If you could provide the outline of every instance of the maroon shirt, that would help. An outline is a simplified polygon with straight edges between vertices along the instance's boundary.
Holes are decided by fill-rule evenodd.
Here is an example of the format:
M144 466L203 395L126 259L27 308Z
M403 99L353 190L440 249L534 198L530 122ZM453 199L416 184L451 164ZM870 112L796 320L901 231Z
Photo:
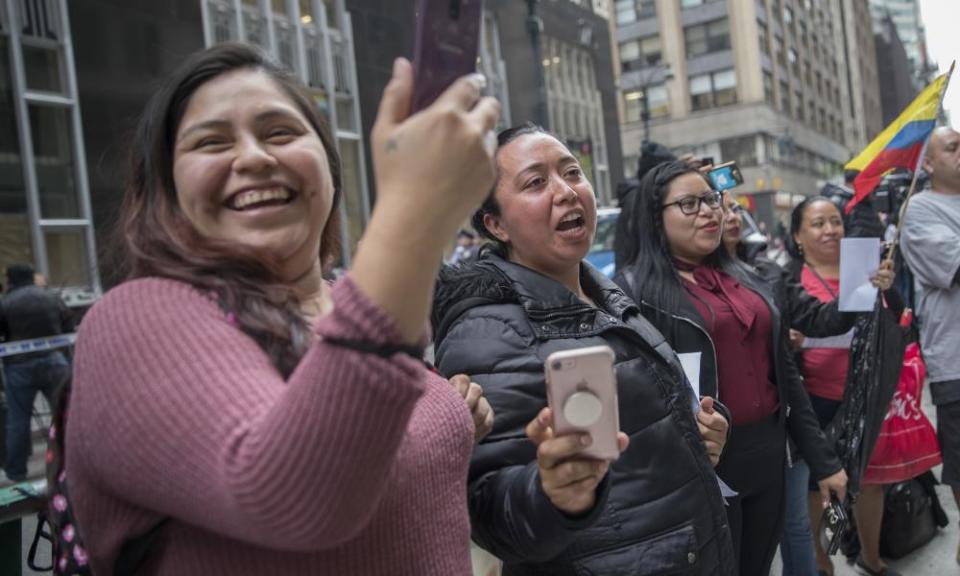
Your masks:
M696 308L704 319L705 327L714 343L717 356L718 384L719 397L732 413L733 425L742 425L761 420L774 414L780 405L777 390L771 378L772 315L764 300L757 294L742 285L731 276L707 266L697 266L693 271L696 285L684 279L683 284Z

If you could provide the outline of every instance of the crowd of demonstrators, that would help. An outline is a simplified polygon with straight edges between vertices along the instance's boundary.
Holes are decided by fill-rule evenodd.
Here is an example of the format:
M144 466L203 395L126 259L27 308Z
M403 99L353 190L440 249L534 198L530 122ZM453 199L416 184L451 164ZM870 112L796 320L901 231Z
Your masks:
M451 256L447 261L448 264L465 263L474 260L478 257L481 244L476 233L470 230L465 229L461 229L457 235L456 245Z
M118 238L124 280L89 311L79 332L65 439L63 498L79 525L72 558L108 575L123 562L132 542L149 543L137 566L151 573L276 573L469 575L471 538L504 561L504 575L675 573L722 576L767 574L787 523L784 558L787 574L832 573L829 561L811 541L811 527L831 497L844 498L848 479L822 429L842 399L847 351L807 348L798 369L791 342L847 333L856 318L837 309L839 210L823 198L807 200L794 211L792 276L768 260L748 258L742 248L741 209L733 195L715 191L695 160L652 145L636 180L624 188L616 241L617 277L612 282L584 261L597 227L595 192L572 152L556 137L532 123L508 129L491 141L500 109L475 75L458 79L431 107L412 115L413 67L397 59L371 136L378 201L350 269L335 284L325 280L338 249L341 176L336 146L307 90L295 77L252 46L225 44L193 54L157 90L145 109L133 145ZM903 249L920 282L921 337L930 368L945 460L944 478L960 501L960 375L956 357L960 299L960 133L937 130L925 159L934 190L914 199L907 214ZM618 459L588 457L589 434L556 434L542 364L551 353L599 345L613 350L619 412ZM58 301L34 285L33 269L10 267L8 292L0 303L0 338L25 339L69 331ZM8 399L46 394L70 377L62 352L7 361ZM876 552L882 504L868 478L857 506L865 572L890 575ZM24 400L8 420L8 455L23 456L22 429ZM448 267L440 268L446 243L472 213L472 228L489 242L480 250L475 233L462 229ZM432 321L436 370L421 360L429 339L428 318ZM887 291L894 277L885 264L872 283ZM8 456L6 473L17 480L26 470ZM19 315L30 311L42 320L26 325ZM699 361L698 376L682 367Z
M917 289L916 311L919 322L920 343L928 371L931 396L936 408L938 435L943 459L942 482L950 486L956 501L960 505L960 353L960 223L960 133L947 126L935 130L930 139L923 165L930 178L930 189L911 198L904 217L901 240L903 254L915 278ZM960 564L960 545L956 558Z
M468 373L480 383L496 415L493 432L476 448L470 468L469 503L476 542L505 561L504 575L669 573L735 575L735 566L724 506L714 469L726 441L728 412L709 395L696 399L672 350L623 291L583 260L591 245L597 220L594 191L575 157L556 137L531 124L501 132L497 157L497 185L472 222L492 243L475 263L443 271L438 287L434 315L437 366L443 374ZM556 437L547 400L543 361L551 352L605 344L615 352L622 454L611 464L581 456L591 439L581 434Z
M382 99L371 142L379 198L350 273L331 286L321 274L336 252L338 202L342 194L340 164L332 139L311 96L298 81L251 46L225 44L194 54L154 93L137 131L122 216L128 280L106 294L88 313L79 331L66 436L65 477L93 572L110 574L126 542L159 526L144 568L155 574L469 574L469 523L466 500L467 465L478 429L491 422L477 389L460 377L451 383L427 370L421 359L433 286L446 242L483 199L493 182L492 142L486 137L500 112L495 100L481 97L481 79L460 78L430 108L411 116L412 66L398 58Z
M700 390L714 393L733 412L732 434L718 469L721 478L739 494L728 500L728 516L740 574L767 574L776 550L783 520L783 483L787 430L808 459L825 501L833 492L843 499L847 477L816 421L790 353L787 332L793 310L787 310L786 291L780 282L773 284L733 259L722 244L723 198L697 169L679 161L658 165L642 179L638 193L619 220L631 242L626 251L627 264L618 270L616 278L679 354L700 354ZM847 323L835 306L803 306L795 310L827 335Z
M788 247L792 260L786 268L792 281L800 283L806 292L823 302L836 301L840 287L840 242L845 234L844 220L839 206L823 195L808 197L792 210ZM820 519L821 503L815 493L806 494L809 469L802 458L797 458L788 470L787 516L782 551L785 576L798 575L833 574L833 566L819 539L814 538ZM821 426L825 429L840 408L847 382L852 332L820 347L812 340L805 345L805 334L800 330L791 329L791 339L804 380L804 385ZM861 549L857 564L870 574L897 575L894 570L885 566L879 555L880 533L884 502L883 486L868 474L862 480L855 506L855 516ZM892 290L893 274L887 262L878 273L878 287L885 291L886 300L895 308L902 308L898 295Z
M4 472L9 480L19 482L27 479L27 464L32 450L31 431L31 418L37 394L42 394L52 408L58 389L69 379L70 369L69 359L63 350L53 349L16 354L3 359L5 383L6 415ZM44 283L37 283L44 278L28 264L12 264L6 269L7 291L0 301L0 341L30 340L73 332L73 321L69 311L56 293L47 289Z

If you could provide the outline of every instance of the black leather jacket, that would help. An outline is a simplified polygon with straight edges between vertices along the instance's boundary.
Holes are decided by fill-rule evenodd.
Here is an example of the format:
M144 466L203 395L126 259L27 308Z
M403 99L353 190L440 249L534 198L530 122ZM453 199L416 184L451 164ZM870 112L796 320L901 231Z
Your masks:
M582 287L600 309L591 307L554 280L488 253L480 260L463 267L443 270L437 292L434 314L437 365L444 375L467 374L480 384L495 413L494 430L475 450L469 474L469 504L475 541L504 561L504 575L603 576L669 574L734 575L735 563L723 501L691 409L696 400L674 353L659 333L640 316L638 307L613 283L584 262L581 268ZM599 488L597 506L583 517L571 518L558 511L543 493L538 475L535 446L526 438L525 427L547 403L543 364L551 352L604 344L615 351L621 428L632 440Z
M783 274L764 270L755 277L750 288L764 299L771 313L773 326L771 331L773 378L781 404L780 418L811 470L811 478L819 481L839 471L842 467L831 444L825 436L812 409L789 344L789 330L791 326L814 338L846 333L853 327L857 315L840 313L835 302L825 304L805 292L801 286L787 282ZM679 313L671 314L647 302L641 301L642 312L666 337L677 353L701 352L700 386L702 395L718 395L716 356L714 344L697 309L684 290ZM614 279L630 296L639 297L629 268L621 268Z

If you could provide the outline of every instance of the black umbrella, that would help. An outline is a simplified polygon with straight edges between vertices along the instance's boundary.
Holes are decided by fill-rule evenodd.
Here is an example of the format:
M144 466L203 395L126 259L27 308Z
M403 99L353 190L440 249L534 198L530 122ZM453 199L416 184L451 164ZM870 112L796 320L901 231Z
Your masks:
M902 369L904 353L907 342L907 330L899 325L898 318L884 303L880 295L872 312L860 315L855 324L855 331L851 347L847 381L841 406L827 428L827 435L834 441L837 454L848 476L847 490L853 500L857 496L862 478L897 386Z

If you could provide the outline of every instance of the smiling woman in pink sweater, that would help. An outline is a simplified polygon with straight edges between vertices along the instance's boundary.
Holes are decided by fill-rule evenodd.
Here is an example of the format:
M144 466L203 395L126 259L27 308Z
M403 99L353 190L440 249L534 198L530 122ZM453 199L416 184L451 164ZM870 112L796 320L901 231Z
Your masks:
M77 344L74 383L66 434L65 476L88 559L96 574L111 574L125 544L154 529L143 574L203 574L469 575L470 569L465 480L475 429L490 427L489 407L461 382L457 387L427 371L418 359L433 282L445 242L482 199L493 181L491 154L482 137L495 123L499 107L480 93L477 79L460 79L429 109L410 117L412 72L408 62L398 59L371 138L379 200L351 272L333 287L320 274L335 252L341 174L335 148L311 100L298 83L251 47L225 44L189 58L150 101L137 134L121 222L128 281L108 293L85 317Z

